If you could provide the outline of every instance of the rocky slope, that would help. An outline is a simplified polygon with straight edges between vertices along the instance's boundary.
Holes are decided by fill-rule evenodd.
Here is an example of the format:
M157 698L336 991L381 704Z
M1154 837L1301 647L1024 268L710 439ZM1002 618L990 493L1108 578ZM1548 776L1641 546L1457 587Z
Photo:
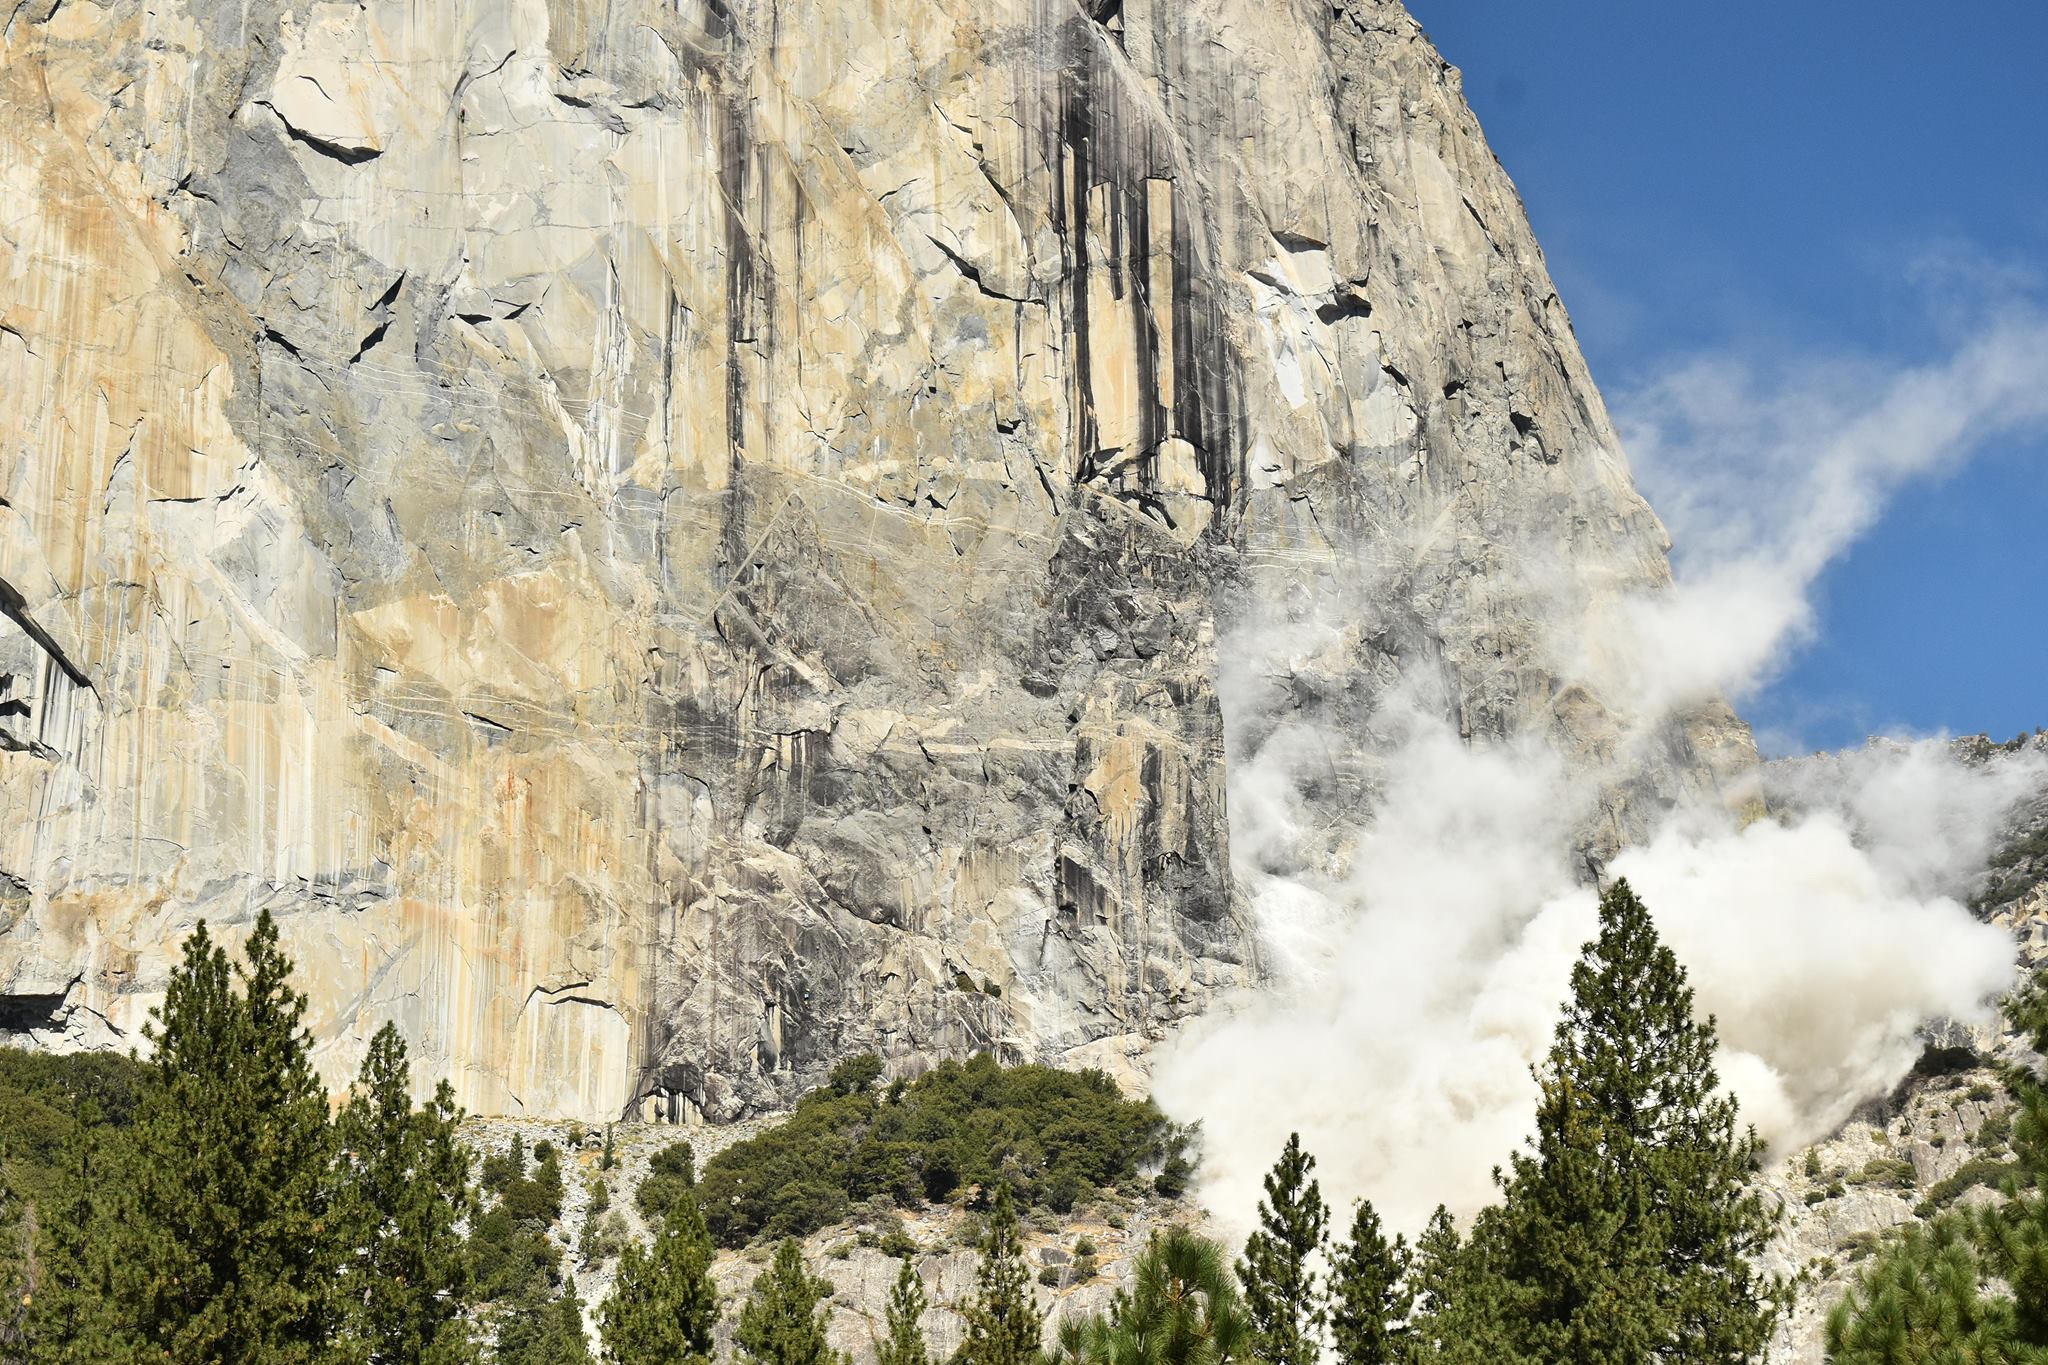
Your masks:
M1343 620L1314 686L1350 715L1405 677L1466 734L1544 733L1570 753L1607 752L1633 718L1552 656L1579 614L1666 581L1663 531L1634 491L1523 212L1443 60L1393 0L874 0L473 0L436 6L235 0L17 0L0 47L0 1028L48 1046L131 1045L182 938L201 916L235 934L268 908L308 972L323 1069L338 1079L385 1017L482 1113L729 1118L782 1105L837 1055L970 1050L1134 1069L1160 1032L1259 969L1230 870L1216 650L1235 613L1371 595L1373 625ZM1709 791L1753 762L1746 730L1717 705L1670 726L1613 782L1595 841L1612 844L1677 795Z
M981 1217L948 1203L905 1214L882 1200L850 1220L803 1239L808 1264L835 1287L827 1309L832 1343L857 1361L873 1361L875 1342L884 1334L887 1300L904 1253L909 1255L925 1285L929 1307L924 1325L935 1354L944 1359L959 1345L965 1324L961 1311L974 1297ZM517 1132L529 1147L543 1140L566 1152L563 1216L550 1234L582 1301L594 1337L598 1310L616 1280L617 1254L589 1254L583 1239L598 1182L629 1236L646 1242L655 1232L639 1214L633 1198L654 1154L677 1140L689 1140L699 1163L776 1121L766 1118L722 1125L615 1124L613 1131L616 1166L601 1168L602 1130L560 1121L470 1120L463 1135L479 1153L504 1152ZM1146 1181L1124 1190L1101 1190L1067 1217L1034 1210L1019 1227L1026 1255L1037 1276L1032 1290L1051 1334L1065 1315L1102 1313L1153 1231L1171 1225L1204 1228L1204 1213L1190 1201L1158 1196ZM729 1356L733 1329L754 1279L772 1258L773 1246L767 1243L719 1253L713 1269L723 1307L718 1338Z
M1997 1200L1998 1164L2010 1159L2011 1097L2000 1068L2015 1065L2041 1070L2028 1038L2006 1027L1949 1025L1929 1029L1922 1060L1890 1095L1871 1100L1841 1131L1804 1152L1783 1153L1762 1186L1787 1209L1784 1228L1765 1259L1771 1270L1801 1278L1796 1309L1781 1326L1768 1356L1771 1365L1822 1365L1826 1319L1867 1259L1900 1230L1944 1208ZM2048 967L2048 783L2035 768L2031 793L2017 801L1999 824L1989 864L1949 890L1990 921L2012 931L2022 974ZM1951 742L1950 755L1968 766L2023 757L2048 760L2048 732L1996 743L1981 734ZM1784 803L1803 776L1839 757L1823 755L1767 765L1765 783Z

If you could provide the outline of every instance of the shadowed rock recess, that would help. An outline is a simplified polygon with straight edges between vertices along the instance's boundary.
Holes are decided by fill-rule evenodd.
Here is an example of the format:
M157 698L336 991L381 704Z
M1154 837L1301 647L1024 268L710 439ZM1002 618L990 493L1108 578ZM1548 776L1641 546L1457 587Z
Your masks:
M186 934L202 916L234 938L268 907L302 967L325 1075L341 1079L387 1017L479 1112L724 1119L785 1104L840 1055L994 1051L1139 1075L1148 1044L1261 970L1250 917L1231 880L1217 649L1234 616L1371 582L1374 616L1315 685L1361 715L1395 679L1416 679L1465 735L1538 734L1604 763L1629 718L1546 666L1525 561L1558 564L1583 603L1665 582L1664 533L1635 492L1519 203L1443 61L1399 5L1372 0L469 0L282 5L272 0L21 0L0 49L0 1028L44 1046L132 1046ZM1753 763L1746 731L1717 705L1679 722L1612 788L1598 843Z

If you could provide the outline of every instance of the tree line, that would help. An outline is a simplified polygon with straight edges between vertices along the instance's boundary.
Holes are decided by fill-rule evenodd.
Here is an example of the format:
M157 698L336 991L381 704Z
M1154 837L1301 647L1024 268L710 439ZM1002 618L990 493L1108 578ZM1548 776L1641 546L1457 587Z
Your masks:
M1534 1136L1495 1177L1500 1197L1462 1233L1442 1208L1413 1245L1386 1234L1371 1204L1360 1202L1336 1237L1307 1152L1291 1138L1267 1179L1256 1230L1238 1256L1181 1227L1154 1233L1103 1314L1064 1318L1049 1345L1023 1250L1017 1195L1064 1202L1072 1187L1160 1149L1152 1110L1119 1110L1091 1087L1027 1081L1114 1137L1109 1166L1057 1154L1048 1167L1070 1175L1013 1181L956 1141L946 1169L971 1168L987 1219L956 1365L1313 1365L1327 1355L1346 1365L1722 1365L1759 1356L1790 1293L1753 1263L1778 1214L1749 1189L1759 1153L1713 1073L1714 1022L1695 1020L1685 975L1624 883L1602 897L1599 935L1584 948L1540 1083ZM546 1233L562 1210L561 1155L544 1143L474 1164L448 1084L416 1106L404 1043L391 1026L379 1031L343 1104L332 1109L310 1065L304 1006L267 913L235 965L202 926L187 942L130 1088L119 1076L102 1086L126 1121L95 1122L89 1095L30 1192L0 1184L0 1360L43 1362L587 1365L584 1311ZM599 1357L610 1365L712 1360L724 1310L711 1270L716 1250L699 1173L679 1144L640 1190L654 1237L622 1244L612 1291L594 1312ZM734 1349L752 1365L846 1365L826 1336L828 1286L785 1236L731 1323ZM919 1131L980 1093L1018 1094L959 1067L923 1103L875 1125L887 1140L871 1144L843 1120L903 1101L864 1099L880 1072L859 1060L837 1071L809 1134L843 1136L830 1159L853 1171L891 1170L915 1157ZM905 1253L876 1346L879 1365L937 1365L923 1331L928 1304L911 1255ZM734 1171L770 1172L793 1148L770 1143ZM728 1172L722 1204L775 1199Z

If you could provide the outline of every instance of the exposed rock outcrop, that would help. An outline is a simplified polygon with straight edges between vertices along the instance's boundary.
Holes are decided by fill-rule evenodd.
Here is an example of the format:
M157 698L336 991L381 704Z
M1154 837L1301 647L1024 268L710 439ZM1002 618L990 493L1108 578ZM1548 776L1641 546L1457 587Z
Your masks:
M241 930L268 907L308 975L322 1067L339 1078L387 1016L478 1112L730 1117L783 1104L837 1055L968 1050L1132 1069L1162 1030L1259 970L1230 870L1215 648L1233 606L1352 585L1382 607L1320 683L1360 714L1394 676L1429 676L1433 701L1469 735L1538 731L1580 754L1611 748L1630 718L1549 658L1560 579L1581 609L1666 581L1663 531L1636 494L1518 201L1440 56L1393 1L509 0L441 4L22 0L0 34L0 1025L47 1045L131 1044L194 922ZM1670 729L1614 786L1596 838L1611 841L1753 760L1740 723L1715 706Z

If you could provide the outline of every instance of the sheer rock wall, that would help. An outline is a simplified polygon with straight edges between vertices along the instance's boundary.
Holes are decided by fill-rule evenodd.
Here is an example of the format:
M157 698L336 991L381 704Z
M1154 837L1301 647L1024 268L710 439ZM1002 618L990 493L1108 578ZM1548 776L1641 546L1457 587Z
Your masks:
M19 0L0 37L0 1028L51 1046L132 1045L195 921L238 934L268 907L305 969L322 1066L338 1080L385 1017L482 1113L730 1117L784 1103L837 1055L978 1049L1129 1070L1173 1023L1258 975L1258 948L1231 879L1216 645L1237 610L1319 596L1370 574L1383 625L1349 635L1326 683L1359 707L1419 668L1467 735L1540 731L1592 756L1628 719L1547 657L1555 601L1531 590L1526 562L1560 565L1581 607L1665 581L1664 534L1632 486L1513 188L1487 149L1450 69L1392 0L462 0L287 4L274 0ZM1739 774L1753 756L1739 723L1717 706L1673 727L1613 795L1599 839L1621 838L1661 802Z

